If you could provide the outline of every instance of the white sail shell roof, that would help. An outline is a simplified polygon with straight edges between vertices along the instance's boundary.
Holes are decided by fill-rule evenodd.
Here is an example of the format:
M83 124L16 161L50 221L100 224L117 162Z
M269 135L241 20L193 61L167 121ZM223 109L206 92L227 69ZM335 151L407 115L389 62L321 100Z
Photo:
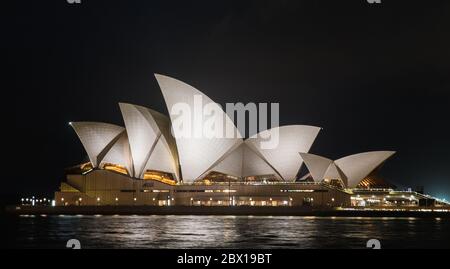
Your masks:
M115 142L119 137L120 134L124 132L124 128L113 124L96 122L71 122L70 125L75 131L83 145L84 148L87 153L91 163L92 163L93 167L98 167L98 166L109 149Z
M178 159L176 146L170 133L170 122L168 118L159 112L140 106L131 104L119 103L122 112L129 139L133 163L135 177L142 178L146 170L155 170L172 173L178 180Z
M269 175L273 175L278 178L281 178L276 171L264 160L253 150L246 144L243 144L243 153L244 159L243 168L243 172L242 176L245 177L254 176Z
M306 153L300 153L314 180L316 181L320 181L324 179L341 179L346 186L346 187L353 188L357 186L361 180L362 180L366 177L395 153L394 151L374 151L372 152L368 152L351 155L334 161L320 156Z
M161 135L158 140L150 156L144 169L144 171L149 170L172 173L177 180L178 176L177 166L175 161L170 151L170 149L163 135Z
M351 188L356 187L362 179L363 179L367 176L394 154L395 154L395 151L372 151L348 156L335 161L336 165L343 171L346 176L348 180L348 186Z
M267 162L245 143L242 144L218 161L205 175L212 171L226 174L242 178L252 176L273 175L277 178L282 179L278 174Z
M325 178L325 174L328 168L333 162L332 160L324 157L313 154L307 153L302 153L301 151L300 155L309 171L314 181L320 181L324 179Z
M177 146L180 165L184 182L192 182L208 171L208 169L227 153L230 149L243 142L233 123L222 109L206 95L189 85L173 78L156 74L155 75L160 87L168 109L172 123L172 125L178 116L172 113L172 108L176 105L181 103L189 107L191 112L192 124L192 128L191 137L184 137L177 127L173 129ZM202 129L207 120L203 115L203 109L195 108L194 103L196 96L202 99L203 108L207 105L216 107L217 111L221 111L221 113L210 116L223 121L225 128L232 128L238 135L233 138L195 136L194 134L203 133Z
M296 176L303 162L302 158L299 156L299 152L308 152L321 129L318 127L302 125L290 125L288 126L277 127L262 132L247 139L246 143L250 143L252 148L257 150L261 155L279 174L285 181L296 181ZM273 138L278 136L278 142L276 146L272 148L264 148L263 143L269 137Z
M106 154L101 163L106 163L120 165L126 168L129 174L132 175L133 173L133 169L131 152L127 134L123 132L118 139L111 148Z
M155 74L170 114L170 118L156 111L140 106L130 104L120 103L120 107L126 128L111 124L94 122L75 122L70 124L80 139L94 168L107 163L125 166L131 176L142 178L146 170L151 170L172 173L178 181L182 177L184 182L192 182L214 171L238 177L273 175L286 181L294 181L299 170L304 161L314 180L319 181L326 179L341 179L346 186L353 188L396 152L390 151L375 151L352 155L334 161L317 155L307 153L310 149L320 130L320 127L297 125L283 126L270 129L253 136L244 141L234 124L221 107L204 94L191 86L173 78ZM183 137L177 128L172 128L172 123L180 117L171 111L176 104L182 104L190 109L191 136ZM223 122L223 130L232 130L235 136L230 138L225 137L225 131L222 136L204 137L203 128L211 121ZM267 137L278 136L278 144L270 148L262 146L267 141ZM204 115L206 106L213 108L215 113ZM199 97L202 102L201 107L195 107ZM199 132L201 137L195 137Z
M334 162L332 162L327 169L324 175L324 179L326 180L327 179L331 180L334 179L338 179L342 181L344 187L348 185L348 181L346 176Z
M241 144L232 149L229 154L226 154L213 165L211 169L202 176L206 176L208 173L213 171L237 177L242 177L243 175L244 148L244 144Z
M119 104L129 139L130 146L133 160L134 174L135 177L141 177L145 166L156 142L160 134L159 129L147 108L135 105L123 103Z

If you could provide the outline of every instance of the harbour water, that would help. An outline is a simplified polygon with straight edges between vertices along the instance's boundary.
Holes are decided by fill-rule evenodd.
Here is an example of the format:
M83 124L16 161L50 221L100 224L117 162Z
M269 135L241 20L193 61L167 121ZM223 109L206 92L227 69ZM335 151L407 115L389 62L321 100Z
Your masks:
M2 216L2 248L66 248L66 243L70 238L79 240L82 248L231 248L259 249L288 248L304 249L315 248L366 248L366 243L370 238L379 240L382 248L450 248L450 218L383 218L343 217L297 217L253 216L102 216L30 216Z

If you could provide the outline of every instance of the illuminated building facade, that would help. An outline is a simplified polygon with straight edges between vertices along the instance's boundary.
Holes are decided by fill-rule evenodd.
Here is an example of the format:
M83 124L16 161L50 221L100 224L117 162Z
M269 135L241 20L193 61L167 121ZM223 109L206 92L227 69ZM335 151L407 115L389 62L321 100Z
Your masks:
M151 109L136 105L119 103L125 127L106 123L90 122L71 122L70 124L78 136L89 158L90 162L67 169L67 179L55 194L56 205L142 205L165 206L177 205L186 206L307 206L318 207L401 206L412 206L431 205L431 199L415 193L394 193L391 187L371 179L379 167L396 152L389 151L375 151L348 156L335 161L316 155L308 153L321 129L314 126L295 125L276 127L244 139L226 113L206 95L191 86L180 81L163 75L156 75L169 112L179 103L193 109L194 119L204 120L195 108L196 98L201 97L203 102L221 113L215 113L211 116L223 120L224 127L233 129L237 135L233 137L187 137L180 134L172 125L178 119L172 112L169 117ZM277 147L268 148L262 147L263 137L278 135ZM310 173L300 179L298 175L304 162ZM206 122L193 123L193 134Z

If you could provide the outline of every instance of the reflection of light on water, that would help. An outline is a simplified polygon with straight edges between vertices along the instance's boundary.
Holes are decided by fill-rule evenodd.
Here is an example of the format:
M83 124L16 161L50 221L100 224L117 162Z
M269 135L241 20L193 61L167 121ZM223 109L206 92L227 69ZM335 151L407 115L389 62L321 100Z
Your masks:
M359 217L349 218L343 217L263 216L141 216L68 216L62 217L49 215L45 218L34 219L30 216L21 216L19 229L20 235L19 241L25 241L37 247L44 247L51 243L66 242L68 238L78 238L86 248L241 248L364 248L367 238L376 238L390 246L400 248L406 246L413 248L420 248L428 241L429 246L439 246L439 240L450 237L450 223L439 218L423 219L413 218L377 217L379 218ZM417 234L423 235L426 230L426 240L417 240ZM52 245L49 247L62 247L59 245Z
M20 215L21 218L35 218L35 215Z

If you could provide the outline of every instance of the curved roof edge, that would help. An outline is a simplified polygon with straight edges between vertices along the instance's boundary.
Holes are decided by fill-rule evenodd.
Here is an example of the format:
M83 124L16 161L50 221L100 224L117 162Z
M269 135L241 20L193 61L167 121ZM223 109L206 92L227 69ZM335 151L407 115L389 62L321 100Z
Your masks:
M148 160L155 160L152 156L156 147L158 147L157 153L164 155L165 159L160 161L165 162L165 167L174 167L169 171L165 171L173 174L179 180L178 163L178 155L175 143L170 131L170 121L167 116L161 113L143 106L127 103L119 103L119 104L128 134L133 162L135 177L142 178L146 168L155 166Z
M347 177L348 181L348 187L353 188L357 186L361 180L362 180L366 177L382 164L396 153L395 151L369 151L371 152L366 152L355 154L341 158L335 161L336 165L342 170Z
M107 123L97 122L70 122L69 125L73 128L80 140L93 166L94 167L98 167L102 160L109 150L120 137L123 132L125 132L125 128L117 125Z
M295 181L299 170L303 164L303 159L299 156L298 152L308 152L311 148L322 128L309 125L286 125L282 126L276 127L257 133L244 141L248 144L251 144L251 148L257 152L266 162L270 164L283 180L288 181ZM269 143L271 145L263 144L265 143Z
M348 189L356 187L359 183L361 181L381 165L388 159L395 154L395 151L370 151L372 152L367 152L355 154L341 158L335 161L321 156L307 153L300 153L300 154L312 176L315 181L321 181L327 176L326 174L331 171L332 166L336 166L333 173L329 173L335 175L336 170ZM344 174L345 178L340 175L340 171Z
M318 155L307 153L303 153L301 152L299 153L310 173L314 181L318 182L324 179L325 174L328 168L333 162L332 160Z
M234 124L229 117L217 103L212 100L205 94L188 84L171 77L159 74L154 74L159 85L167 107L172 124L172 129L176 142L183 181L187 182L191 182L201 177L205 172L234 147L242 141L241 136ZM233 130L237 137L230 138L224 137L204 137L203 126L212 119L211 118L205 119L203 112L206 104L211 106L218 111L222 111L218 116L215 112L213 116L224 123L224 130ZM175 115L171 114L173 106L181 104L190 109L190 123L191 129L188 137L177 128L175 122L180 122L180 115ZM196 107L200 104L203 107Z

